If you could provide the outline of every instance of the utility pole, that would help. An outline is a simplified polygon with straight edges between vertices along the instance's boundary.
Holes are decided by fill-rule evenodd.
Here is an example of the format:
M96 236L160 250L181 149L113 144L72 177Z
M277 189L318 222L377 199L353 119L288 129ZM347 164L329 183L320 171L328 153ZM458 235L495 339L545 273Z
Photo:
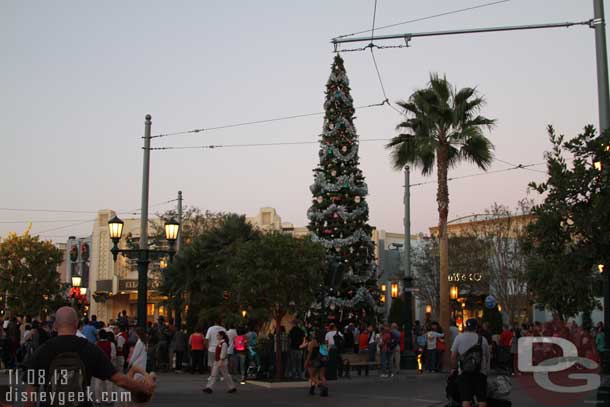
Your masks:
M404 304L403 312L404 317L405 351L403 355L403 366L408 369L416 369L416 359L413 350L412 325L412 287L413 279L411 271L410 253L411 245L410 199L410 168L407 164L404 171L404 197L403 201L404 205L404 247L403 260L404 278L403 282Z
M607 57L606 36L604 10L603 0L593 0L594 12L594 19L591 24L595 31L596 56L597 66L598 103L599 115L599 132L600 136L605 131L610 129L610 101L609 90L608 67Z
M606 39L605 20L603 0L593 0L594 14L594 19L591 24L595 31L596 56L597 66L598 103L599 119L599 135L610 128L610 103ZM605 340L605 348L610 350L610 271L605 271L603 284L604 298L604 318ZM606 381L599 389L598 394L598 400L610 401L610 381ZM602 365L604 373L610 374L610 352L604 352L604 359Z
M145 117L145 125L143 165L142 193L141 210L140 236L139 245L140 249L138 263L138 289L137 312L137 318L138 326L142 327L146 327L147 317L147 281L148 265L149 261L148 256L148 215L149 193L150 152L151 136L151 123L152 125L151 115L147 114Z
M178 254L181 248L181 243L182 237L181 239L182 231L182 191L178 191L178 202L177 206L178 218L178 222L180 225L179 231L177 239L176 254Z
M177 256L181 248L181 238L183 222L182 221L182 191L178 191L177 209L178 217L178 222L180 226L177 239L176 254ZM177 330L181 330L181 321L182 299L178 296L177 296L174 303L175 307L175 326Z

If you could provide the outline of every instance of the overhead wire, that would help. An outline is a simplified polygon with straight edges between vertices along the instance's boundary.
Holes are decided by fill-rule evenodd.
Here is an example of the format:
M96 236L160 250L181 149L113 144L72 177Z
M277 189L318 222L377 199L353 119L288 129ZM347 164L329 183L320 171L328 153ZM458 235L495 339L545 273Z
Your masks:
M449 177L448 176L447 181L452 181L460 179L470 178L480 176L493 174L506 172L521 169L526 170L530 167L546 164L544 163L533 163L531 164L521 164L515 165L509 168L502 169L483 172L465 175L461 176ZM419 186L431 184L436 184L438 181L428 181L424 182L421 182L408 185L412 187L415 186Z
M459 9L449 11L428 16L404 21L383 26L377 27L376 30L381 30L411 23L423 21L435 18L459 13L463 12L495 5L501 3L508 2L511 0L499 0L480 5ZM370 30L365 30L361 31L342 35L335 37L335 39L339 39L348 37L369 32Z
M183 146L175 146L155 147L149 149L151 150L176 150L199 149L233 148L238 147L252 147L275 146L291 146L298 145L319 144L319 141L300 141L296 142L287 142L265 143L232 144L216 145ZM358 143L359 142L365 142L388 141L392 138L376 138L374 139L359 139Z
M374 0L374 8L372 22L371 36L371 40L370 44L366 47L370 49L371 55L377 76L382 92L384 98L384 102L392 109L398 113L402 115L402 112L393 106L393 104L389 101L378 65L375 57L373 47L374 47L373 40L375 28L376 15L377 7L377 0Z
M36 232L36 234L42 234L51 231L59 230L88 223L95 221L95 219L48 219L44 220L16 220L0 221L0 224L15 224L30 223L34 224L47 223L55 223L76 222L68 225L60 226L45 230L40 232ZM0 211L22 212L43 213L72 213L97 214L99 211L70 210L54 209L41 209L19 208L0 208ZM177 201L177 199L174 199L156 203L148 206L151 208L157 207L172 202ZM126 214L137 215L142 211L138 210L133 210L131 211L117 211L116 214Z
M200 128L190 130L167 133L161 133L149 137L151 138L157 138L182 135L186 135L223 129L239 127L256 124L260 124L281 121L298 118L323 115L326 112L313 112L315 113L310 113L266 119L236 123L212 127ZM383 102L355 107L355 110L360 110L385 105L385 100Z

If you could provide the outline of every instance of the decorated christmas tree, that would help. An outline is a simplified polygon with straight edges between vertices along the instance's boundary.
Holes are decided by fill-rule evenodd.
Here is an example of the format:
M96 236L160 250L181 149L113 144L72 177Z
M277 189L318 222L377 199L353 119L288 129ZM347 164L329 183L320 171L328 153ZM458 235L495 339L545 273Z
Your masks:
M313 195L312 206L308 209L309 227L313 240L320 242L327 248L329 256L329 274L326 282L327 286L325 303L329 320L344 321L358 321L375 319L380 310L379 293L375 280L376 268L374 260L374 244L371 239L371 228L368 223L369 208L366 199L368 191L364 176L359 168L358 137L353 122L355 112L343 60L338 53L334 59L330 76L326 86L325 114L322 134L320 136L319 164L314 170L314 183L310 188Z

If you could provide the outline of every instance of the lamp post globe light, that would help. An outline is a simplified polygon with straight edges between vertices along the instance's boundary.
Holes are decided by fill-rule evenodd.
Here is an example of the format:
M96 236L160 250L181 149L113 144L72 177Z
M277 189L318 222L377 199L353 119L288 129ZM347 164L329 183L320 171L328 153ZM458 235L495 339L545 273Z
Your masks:
M82 280L81 276L75 275L71 277L72 283L72 287L77 288L78 288L81 286L81 282Z
M118 247L122 234L124 223L119 217L115 216L108 221L109 234L113 244L111 251L115 263L119 253L131 253L138 254L138 279L137 316L138 326L145 327L147 318L147 300L148 296L147 289L149 253L169 254L169 264L173 263L173 257L175 253L174 245L177 239L181 225L173 219L167 220L164 226L165 237L168 242L169 246L168 250L155 250L146 248L134 249L121 249Z

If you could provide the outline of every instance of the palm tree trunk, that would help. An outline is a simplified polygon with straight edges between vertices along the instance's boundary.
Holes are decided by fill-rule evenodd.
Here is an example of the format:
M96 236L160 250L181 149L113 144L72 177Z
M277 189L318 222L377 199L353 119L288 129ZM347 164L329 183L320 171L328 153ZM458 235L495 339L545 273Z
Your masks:
M437 198L439 217L439 248L440 270L440 299L439 322L447 338L449 337L450 315L448 269L448 241L447 228L449 199L447 179L448 173L448 144L443 143L438 147L437 156L437 177L438 181ZM444 354L443 366L448 369L449 357L450 352L446 351ZM450 341L446 339L448 345L447 350L451 346Z

